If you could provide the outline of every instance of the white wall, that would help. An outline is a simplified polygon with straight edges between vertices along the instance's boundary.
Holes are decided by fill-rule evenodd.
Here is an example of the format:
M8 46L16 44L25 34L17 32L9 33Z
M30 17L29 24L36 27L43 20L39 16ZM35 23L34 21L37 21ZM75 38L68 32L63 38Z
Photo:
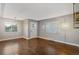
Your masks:
M0 18L1 16L1 2L0 4Z
M0 18L0 40L3 39L10 39L21 38L22 36L22 22L20 21L9 19L4 18ZM5 28L4 23L6 22L10 22L18 24L17 25L17 32L5 32Z
M39 36L45 38L49 39L50 40L55 40L65 42L77 44L79 44L79 29L77 29L73 28L73 15L66 15L64 16L58 17L45 20L40 21L39 24ZM47 33L46 30L46 24L50 23L53 23L54 21L56 26L57 24L57 30L56 28L57 32L55 33L53 33L53 31L54 30L50 29L52 32L51 33ZM64 24L68 24L69 28L62 28L62 24L64 23ZM53 25L54 24L52 24L52 25Z
M23 38L27 38L28 39L29 38L28 29L28 25L29 21L27 19L23 21L23 27L22 25L23 29Z
M23 38L29 39L30 37L30 31L31 33L30 26L30 22L34 22L38 23L35 21L26 19L24 20L17 20L4 18L0 18L0 40L6 40L10 39ZM17 24L17 30L18 28L17 32L5 32L5 24L4 26L5 22L9 22ZM36 29L36 31L37 31L37 30ZM34 34L34 33L33 32L33 34Z

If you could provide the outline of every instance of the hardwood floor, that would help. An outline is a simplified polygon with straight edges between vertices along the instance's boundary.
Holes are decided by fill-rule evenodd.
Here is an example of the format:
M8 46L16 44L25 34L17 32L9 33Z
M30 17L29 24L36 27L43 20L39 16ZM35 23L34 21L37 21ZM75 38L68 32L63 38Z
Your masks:
M23 38L19 38L19 39L10 40L4 41L0 41L0 55L79 55L79 47L69 45L57 42L47 40L39 38L36 38L28 40Z

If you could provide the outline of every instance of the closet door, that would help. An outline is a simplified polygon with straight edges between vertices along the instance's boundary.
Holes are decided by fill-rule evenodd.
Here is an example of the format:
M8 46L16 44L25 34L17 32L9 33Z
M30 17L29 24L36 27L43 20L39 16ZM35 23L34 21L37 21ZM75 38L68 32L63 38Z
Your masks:
M29 34L30 38L34 38L37 37L37 22L35 21L30 21L29 28Z

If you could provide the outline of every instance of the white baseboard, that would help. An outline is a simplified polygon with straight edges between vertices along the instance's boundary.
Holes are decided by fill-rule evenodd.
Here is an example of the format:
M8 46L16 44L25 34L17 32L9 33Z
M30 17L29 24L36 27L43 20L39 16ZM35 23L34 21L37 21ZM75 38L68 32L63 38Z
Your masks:
M79 47L79 45L78 44L66 42L53 39L54 40L50 40L53 41L62 43L69 44L70 45ZM48 40L48 38L42 37L38 37L41 38Z
M21 37L16 37L14 38L10 38L0 39L0 41L12 40L12 39L23 38Z
M10 38L0 39L0 41L12 40L12 39L23 38L27 39L28 40L33 38L27 38L23 36L20 37Z

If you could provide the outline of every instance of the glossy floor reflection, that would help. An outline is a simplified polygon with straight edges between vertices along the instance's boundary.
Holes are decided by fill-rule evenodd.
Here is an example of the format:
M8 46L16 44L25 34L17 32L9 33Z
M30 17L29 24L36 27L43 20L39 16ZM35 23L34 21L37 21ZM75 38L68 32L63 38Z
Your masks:
M3 55L17 55L19 47L19 45L16 40L7 40L9 41L4 41L0 42L0 54Z
M3 54L10 55L10 54L17 55L18 47L19 47L18 44L9 44L11 45L6 45L3 50Z
M0 41L0 55L79 55L79 47L69 45L61 43L56 42L43 39L39 38L36 38L28 40L23 38L21 38L19 39L10 40L4 41Z

